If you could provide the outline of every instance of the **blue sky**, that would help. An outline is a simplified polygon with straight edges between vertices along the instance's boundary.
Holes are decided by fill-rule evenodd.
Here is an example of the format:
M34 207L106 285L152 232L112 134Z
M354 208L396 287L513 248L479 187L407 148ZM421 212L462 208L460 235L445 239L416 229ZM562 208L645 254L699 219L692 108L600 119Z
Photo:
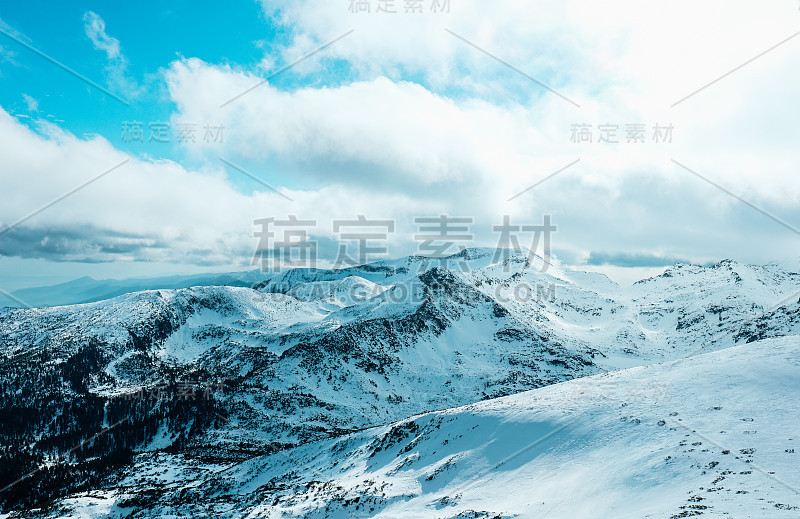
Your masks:
M391 256L417 253L413 217L446 214L474 218L472 245L496 246L492 228L507 214L520 223L536 224L548 213L559 226L552 250L561 262L586 268L655 270L678 260L707 263L729 258L754 263L780 262L794 266L800 256L800 183L796 182L798 128L793 118L800 67L800 38L795 38L798 6L788 1L769 4L712 2L698 6L687 0L656 6L621 0L602 5L586 0L482 3L474 0L423 2L420 12L404 12L405 0L396 0L397 14L378 13L375 0L370 13L353 13L349 1L299 0L291 3L251 0L222 6L212 2L26 2L0 5L0 27L15 38L0 35L0 153L6 159L0 166L0 223L7 226L116 165L116 170L0 235L0 288L7 290L89 275L100 278L250 269L256 218L294 215L319 221L311 233L325 251L336 251L332 220L365 215L398 221L387 247ZM97 89L20 44L15 37L102 87ZM165 143L151 142L149 124L169 123ZM642 142L626 142L626 128L636 123L647 129ZM675 129L668 143L655 140L653 128L667 124ZM125 142L133 121L141 123L144 142ZM574 141L576 124L591 127L592 142ZM619 141L603 142L599 127L617 127ZM196 143L178 142L179 125L195 134ZM205 126L220 134L206 143Z
M7 3L0 7L0 19L24 36L26 42L130 102L127 106L50 63L4 36L1 46L14 54L13 63L5 62L1 68L4 87L0 93L0 104L13 113L38 118L43 116L58 122L60 126L78 136L100 134L119 148L128 152L185 161L187 157L179 147L155 142L126 142L122 137L123 121L137 121L147 123L169 121L175 107L166 90L161 70L184 55L215 63L231 63L254 68L264 55L264 47L282 40L282 28L267 24L263 10L256 2L238 2L230 6L221 6L218 2L202 1L148 2L125 3L64 1L56 2L33 1L21 3ZM109 61L106 53L95 46L85 30L86 14L100 12L107 32L118 41L124 61L124 74L132 89L127 90L107 81ZM34 99L38 110L32 110L24 95Z

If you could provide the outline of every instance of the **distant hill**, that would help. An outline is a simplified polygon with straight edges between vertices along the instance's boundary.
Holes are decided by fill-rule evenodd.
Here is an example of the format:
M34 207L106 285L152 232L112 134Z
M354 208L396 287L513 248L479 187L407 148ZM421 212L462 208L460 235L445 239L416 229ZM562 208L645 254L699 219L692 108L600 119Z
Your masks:
M195 286L223 286L248 287L268 277L268 275L257 270L243 272L178 275L164 277L96 280L87 276L69 282L48 286L27 288L14 291L12 295L32 307L47 307L89 303L108 299L129 293L148 290L189 288ZM0 307L23 307L19 302L0 293Z

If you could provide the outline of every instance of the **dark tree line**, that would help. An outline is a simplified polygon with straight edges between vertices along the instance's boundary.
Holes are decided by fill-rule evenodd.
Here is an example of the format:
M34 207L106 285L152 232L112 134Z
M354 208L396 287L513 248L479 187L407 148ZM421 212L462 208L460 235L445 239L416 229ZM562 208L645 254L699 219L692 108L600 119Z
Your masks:
M113 384L114 380L104 372L109 360L104 355L104 345L96 340L90 340L64 361L52 362L52 353L41 353L0 367L0 490L0 511L40 506L65 494L99 486L112 470L130 463L136 451L145 448L160 429L166 430L173 439L168 451L179 452L210 427L221 425L226 412L212 392L188 391L184 379L197 380L208 374L195 372L183 374L176 370L164 374L156 392L152 382L136 393L106 396L90 393L89 388Z

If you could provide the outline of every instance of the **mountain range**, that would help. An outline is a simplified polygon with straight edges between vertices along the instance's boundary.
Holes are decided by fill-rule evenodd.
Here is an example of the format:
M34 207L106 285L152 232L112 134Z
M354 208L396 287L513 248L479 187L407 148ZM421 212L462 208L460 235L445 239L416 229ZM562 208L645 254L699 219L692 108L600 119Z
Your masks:
M188 287L131 292L99 301L44 308L0 310L0 502L8 517L316 517L685 517L694 516L797 517L800 500L798 464L792 455L800 434L792 434L800 376L800 275L774 265L752 266L726 260L710 266L674 265L658 276L622 288L603 275L530 260L527 252L501 253L493 249L468 249L442 260L414 256L338 270L294 269L276 273L254 273Z

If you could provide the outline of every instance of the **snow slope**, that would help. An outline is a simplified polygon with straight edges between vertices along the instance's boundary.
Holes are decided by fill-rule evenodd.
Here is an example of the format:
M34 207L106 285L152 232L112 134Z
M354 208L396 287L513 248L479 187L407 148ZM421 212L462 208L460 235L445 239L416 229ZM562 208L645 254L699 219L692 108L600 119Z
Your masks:
M667 367L685 357L778 337L796 337L800 328L800 275L773 266L759 267L724 261L710 267L677 264L658 276L623 289L604 276L553 265L544 272L527 264L522 254L500 254L490 249L469 249L441 261L410 257L340 270L293 269L246 287L205 287L137 292L90 304L28 310L0 310L0 411L9 418L0 422L0 485L32 471L35 475L14 487L15 494L0 494L0 506L31 502L85 488L110 488L98 479L108 475L135 478L119 485L136 489L131 506L146 509L155 489L173 489L241 461L278 451L284 456L311 443L397 422L418 413L461 406L540 388L555 392L567 380L570 396L550 408L566 410L591 397L579 394L580 387L604 402L635 391L658 396L675 386L664 379L653 384L648 371L625 370L627 380L584 378L598 373L660 363ZM287 489L285 473L270 494L304 500L304 491ZM180 387L192 384L216 388L191 398L180 397ZM124 418L124 424L84 445L83 440ZM717 392L699 378L694 393ZM162 474L162 464L170 477L155 481L146 474ZM117 467L128 462L141 480ZM263 505L245 490L247 506ZM555 414L542 431L560 427ZM310 473L329 478L308 460ZM690 402L700 397L687 392L681 398ZM436 483L420 483L427 493ZM500 443L514 445L508 435ZM453 427L473 427L469 421ZM530 435L541 429L531 424Z
M151 389L163 379L198 379L203 383L223 381L230 390L220 397L239 427L212 431L203 443L217 447L299 442L392 421L425 410L445 408L509 394L599 372L673 359L757 339L794 333L796 314L787 315L796 304L786 296L800 292L800 276L774 267L755 267L725 261L711 267L679 265L624 290L600 274L582 273L553 264L546 272L528 266L523 254L498 254L494 249L469 249L440 262L414 256L341 270L291 269L250 287L206 287L138 292L91 304L0 312L0 352L7 360L0 370L10 377L31 377L6 366L39 361L47 374L81 353L88 342L97 345L100 370L89 370L84 377L92 393L108 398ZM771 310L775 302L784 300L787 305Z
M156 464L180 475L137 511L121 506L153 481L136 484L130 476L116 489L65 499L53 513L61 517L91 517L94 509L104 517L300 517L459 518L492 517L607 518L733 517L795 518L800 516L800 436L797 414L800 404L800 340L792 337L757 342L688 359L589 377L458 408L422 414L388 425L250 460L214 472L186 473L178 457L159 459ZM137 474L145 474L154 460L143 457Z

